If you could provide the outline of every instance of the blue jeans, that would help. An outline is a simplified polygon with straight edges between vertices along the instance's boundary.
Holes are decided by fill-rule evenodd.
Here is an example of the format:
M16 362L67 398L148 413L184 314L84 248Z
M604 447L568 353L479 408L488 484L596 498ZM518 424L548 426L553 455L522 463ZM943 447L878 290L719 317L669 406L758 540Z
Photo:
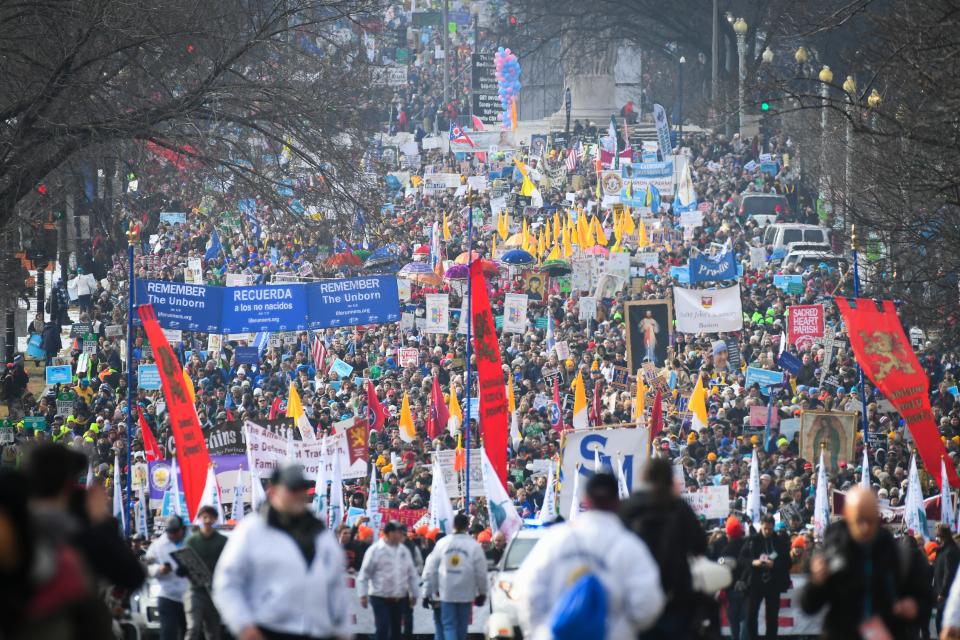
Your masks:
M734 588L727 591L728 600L727 605L727 617L730 629L732 640L746 640L747 636L745 616L746 594L742 591L736 591Z
M437 606L432 609L432 613L434 624L434 640L444 640L444 631L441 610L440 606Z
M157 600L158 615L161 629L160 634L160 640L183 640L186 629L186 622L184 606L182 602L178 602L164 597L159 597Z
M376 640L401 640L401 621L404 605L401 600L391 600L376 596L370 596L369 601L373 610L376 632Z
M467 634L468 622L472 607L472 602L461 603L447 602L441 602L441 614L444 636L444 640L466 640Z

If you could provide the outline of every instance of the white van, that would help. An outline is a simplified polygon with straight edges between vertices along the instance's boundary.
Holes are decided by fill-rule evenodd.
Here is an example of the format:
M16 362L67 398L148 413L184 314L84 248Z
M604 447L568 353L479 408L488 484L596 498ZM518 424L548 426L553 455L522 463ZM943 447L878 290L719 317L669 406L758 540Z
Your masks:
M784 257L792 245L799 243L806 245L816 245L823 246L825 250L830 251L830 230L821 226L793 223L778 223L767 226L764 231L763 240L763 245L771 248L772 253L771 260Z

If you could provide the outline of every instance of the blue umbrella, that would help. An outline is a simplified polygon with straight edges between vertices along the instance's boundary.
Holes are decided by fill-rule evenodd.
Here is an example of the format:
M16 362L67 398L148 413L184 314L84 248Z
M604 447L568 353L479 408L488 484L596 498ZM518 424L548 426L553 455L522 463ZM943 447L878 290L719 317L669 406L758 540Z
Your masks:
M365 264L366 267L376 266L380 264L388 264L397 260L397 249L395 245L391 244L377 249L366 259Z
M501 262L512 265L521 265L533 263L535 259L533 255L526 251L521 249L512 249L501 255L500 260Z

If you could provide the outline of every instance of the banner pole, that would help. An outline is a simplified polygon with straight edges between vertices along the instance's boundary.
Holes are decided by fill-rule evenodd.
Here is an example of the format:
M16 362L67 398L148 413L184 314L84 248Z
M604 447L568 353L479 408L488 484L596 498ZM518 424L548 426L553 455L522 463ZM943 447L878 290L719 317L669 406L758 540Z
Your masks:
M857 361L858 385L859 394L862 409L861 414L861 421L862 425L864 447L868 447L868 440L869 430L867 414L867 407L865 389L865 380L862 367ZM853 266L853 278L854 296L859 299L860 293L860 286L858 256L856 241L855 225L851 225L851 250Z
M470 461L471 439L470 416L471 395L472 319L472 235L473 231L472 218L472 190L468 185L467 194L468 221L467 226L467 245L466 249L468 258L467 299L466 343L465 390L466 407L463 427L465 431L466 450L465 455L465 475L464 508L465 513L469 513L470 495Z
M134 397L133 384L133 360L132 356L133 336L134 293L135 287L135 270L134 266L135 246L140 231L132 220L129 225L128 236L128 308L126 344L127 410L126 458L127 462L125 512L127 516L123 532L128 539L131 534L131 524L133 512L132 506L132 447L134 422L132 409ZM146 508L145 504L140 508Z

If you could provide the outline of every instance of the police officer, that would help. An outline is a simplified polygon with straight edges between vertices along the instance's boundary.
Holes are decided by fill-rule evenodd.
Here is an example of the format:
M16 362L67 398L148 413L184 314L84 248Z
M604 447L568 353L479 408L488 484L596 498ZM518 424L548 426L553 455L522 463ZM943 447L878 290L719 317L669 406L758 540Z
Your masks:
M485 603L488 584L485 554L479 543L466 533L470 519L464 514L458 513L453 520L454 533L441 539L426 560L422 576L424 597L426 601L439 595L444 640L465 640L472 605L481 606Z

